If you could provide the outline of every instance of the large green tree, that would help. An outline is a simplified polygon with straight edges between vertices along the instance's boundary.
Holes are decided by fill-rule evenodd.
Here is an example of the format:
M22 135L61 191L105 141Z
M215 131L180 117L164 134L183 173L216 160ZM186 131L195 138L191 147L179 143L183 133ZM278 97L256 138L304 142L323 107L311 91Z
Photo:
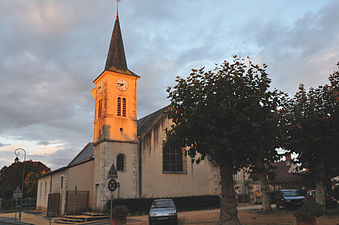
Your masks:
M287 119L289 127L288 134L289 138L287 143L286 148L298 154L298 159L302 166L310 171L309 173L315 183L317 195L315 200L325 208L325 185L329 178L337 173L339 166L338 162L339 156L339 72L335 71L329 78L330 83L316 88L311 88L307 91L301 83L299 90L290 102L289 113Z
M173 121L173 125L167 132L167 139L164 144L164 148L183 147L188 147L187 153L197 164L207 156L219 166L221 181L221 203L219 220L218 224L240 224L237 213L233 179L233 175L238 169L255 165L262 166L276 156L277 135L278 129L276 112L281 94L277 91L269 91L270 80L266 72L266 64L262 67L253 64L247 59L243 59L235 56L232 62L224 61L221 65L217 65L214 70L207 71L203 68L199 69L193 69L191 73L186 79L177 77L175 86L167 90L172 104L167 116Z
M25 164L25 176L24 181L25 183L23 197L36 197L37 184L37 180L38 176L50 171L50 169L42 163L29 160L24 162L16 162L9 166L4 166L0 171L0 193L1 197L8 199L13 197L13 193L18 185L21 189L21 184L23 173L23 164Z

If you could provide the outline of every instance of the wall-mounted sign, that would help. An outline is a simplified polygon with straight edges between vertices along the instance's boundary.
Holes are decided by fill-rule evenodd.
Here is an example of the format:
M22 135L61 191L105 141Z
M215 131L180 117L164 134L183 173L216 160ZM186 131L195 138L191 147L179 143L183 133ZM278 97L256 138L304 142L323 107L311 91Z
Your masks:
M112 165L108 174L107 179L117 179L118 178L117 171L114 165L114 163L112 163Z
M108 184L108 189L112 192L116 190L118 186L118 183L115 181L117 180L111 179Z

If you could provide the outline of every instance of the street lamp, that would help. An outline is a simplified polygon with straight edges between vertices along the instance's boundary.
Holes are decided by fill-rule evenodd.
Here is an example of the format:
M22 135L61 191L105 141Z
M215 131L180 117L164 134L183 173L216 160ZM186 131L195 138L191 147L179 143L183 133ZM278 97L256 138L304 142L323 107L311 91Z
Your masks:
M23 170L22 179L21 187L22 195L20 199L20 205L19 216L19 220L21 220L22 205L22 201L24 186L24 181L25 167L25 163L24 163L26 160L26 151L22 148L17 148L14 152L15 156L16 154L15 162L16 162L20 161L18 159L19 154L20 156L20 150L24 152Z

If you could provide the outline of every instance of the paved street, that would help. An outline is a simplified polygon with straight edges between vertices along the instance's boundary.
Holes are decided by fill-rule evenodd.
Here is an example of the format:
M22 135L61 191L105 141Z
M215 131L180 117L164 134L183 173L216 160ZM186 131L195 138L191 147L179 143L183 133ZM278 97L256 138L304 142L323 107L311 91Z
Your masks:
M212 210L202 210L182 212L178 212L179 220L179 224L194 224L201 219L198 218L204 218L204 221L215 221L217 220L219 209L214 209ZM42 214L30 213L23 213L22 220L27 223L20 223L23 224L48 225L49 221L42 216ZM142 215L140 216L132 216L127 218L127 224L134 225L143 225L148 224L148 215ZM14 213L0 213L0 223L7 224L20 224L19 222L15 222L14 217ZM239 210L260 209L261 205L246 205L244 206L238 207ZM82 223L77 223L80 224L106 225L109 224L109 220L105 220L101 221ZM57 223L52 223L54 225Z
M243 205L238 207L238 216L242 224L258 225L267 224L274 224L281 225L286 224L295 225L296 221L293 215L293 210L274 210L273 213L269 213L265 215L262 215L260 209L262 205ZM211 209L207 210L200 210L180 212L178 213L179 219L179 225L189 224L190 225L209 225L216 224L219 216L219 209ZM338 225L339 217L339 208L327 211L329 214L317 218L318 224L325 225ZM49 225L49 221L43 218L43 214L39 214L23 213L23 220L26 224L45 225ZM148 215L142 215L140 216L131 216L127 218L127 225L148 225ZM4 213L0 215L0 225L5 224L19 224L17 223L8 223L3 221L10 221L14 222L14 213ZM109 224L109 220L104 220L102 221L92 222L76 223L80 225L84 224L95 225L105 225ZM52 222L52 225L57 225L56 223Z

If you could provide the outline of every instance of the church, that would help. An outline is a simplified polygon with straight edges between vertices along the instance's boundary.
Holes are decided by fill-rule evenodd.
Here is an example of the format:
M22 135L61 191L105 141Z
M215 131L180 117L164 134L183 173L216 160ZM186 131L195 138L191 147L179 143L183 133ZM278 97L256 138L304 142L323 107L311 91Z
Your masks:
M68 214L73 212L73 202L76 196L77 211L86 210L103 210L107 202L111 199L133 199L216 195L220 195L220 184L219 169L206 159L199 164L193 164L190 158L184 155L184 149L163 149L163 142L166 138L166 128L170 128L171 122L166 116L165 112L168 106L137 120L137 86L140 76L128 69L124 49L121 31L117 12L104 71L94 79L95 88L91 91L95 101L94 134L94 140L88 143L69 164L38 178L37 210L52 211L56 215ZM115 189L112 193L108 186L111 180L115 180Z

